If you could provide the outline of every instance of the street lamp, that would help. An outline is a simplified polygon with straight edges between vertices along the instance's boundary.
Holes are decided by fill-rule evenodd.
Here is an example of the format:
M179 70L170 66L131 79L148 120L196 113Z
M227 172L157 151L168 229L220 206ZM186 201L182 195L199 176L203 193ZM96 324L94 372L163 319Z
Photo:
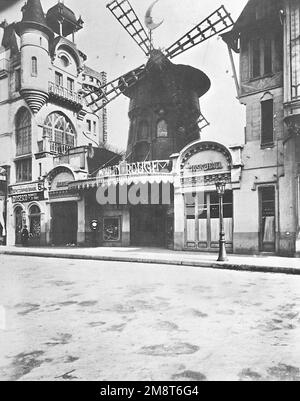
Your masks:
M216 182L216 188L219 199L219 212L220 226L219 247L219 254L218 261L219 261L223 262L228 260L226 249L226 243L224 225L223 204L223 199L225 191L226 186L226 182L223 180L219 180L221 181Z

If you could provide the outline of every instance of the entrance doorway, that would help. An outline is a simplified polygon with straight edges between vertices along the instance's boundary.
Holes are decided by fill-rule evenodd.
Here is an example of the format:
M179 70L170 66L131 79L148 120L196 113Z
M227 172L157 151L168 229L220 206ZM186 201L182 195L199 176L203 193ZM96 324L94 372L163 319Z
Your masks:
M275 186L271 186L267 187L262 187L259 192L260 194L259 199L260 197L260 252L275 252L276 232L276 228L275 220L276 222L275 213L276 209L275 194Z
M198 194L191 194L185 195L185 248L206 251L217 251L219 247L219 198L217 193L200 193ZM233 196L232 191L226 191L224 197L224 221L226 244L227 251L232 251L233 247Z
M55 203L51 205L52 225L52 241L54 245L59 246L64 246L72 244L76 245L77 243L78 220L77 217L78 212L77 207L77 202L64 202L60 203Z
M21 245L22 243L21 235L23 227L23 210L21 207L17 207L15 210L15 245Z
M40 208L36 205L32 205L29 211L29 231L31 235L30 240L30 245L33 246L38 246L40 245L41 235L41 213Z
M131 245L136 246L159 247L166 247L167 243L166 232L166 210L164 206L158 205L138 205L131 208L130 218L131 222Z

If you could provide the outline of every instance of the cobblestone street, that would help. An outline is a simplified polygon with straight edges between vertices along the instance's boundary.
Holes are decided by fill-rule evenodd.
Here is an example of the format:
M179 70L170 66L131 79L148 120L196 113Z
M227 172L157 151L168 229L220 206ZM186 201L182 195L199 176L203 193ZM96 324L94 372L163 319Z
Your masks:
M139 380L194 380L300 380L300 277L294 276L182 267L106 262L36 258L0 255L0 303L1 307L0 336L0 380Z

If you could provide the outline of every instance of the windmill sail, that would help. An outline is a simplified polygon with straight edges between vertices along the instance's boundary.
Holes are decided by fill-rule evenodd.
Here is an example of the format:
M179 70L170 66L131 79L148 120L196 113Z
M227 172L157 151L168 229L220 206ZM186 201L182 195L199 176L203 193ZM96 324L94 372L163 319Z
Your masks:
M109 103L115 99L123 93L123 92L131 87L146 74L145 65L141 65L141 66L133 70L122 76L115 79L104 85L95 91L87 93L85 96L87 102L87 106L92 107L94 112L96 112L102 109Z
M119 22L134 40L146 55L148 56L150 52L151 46L151 42L147 34L134 10L128 0L112 0L107 6L107 7Z
M234 23L230 15L226 10L224 6L222 6L213 13L205 19L194 28L188 32L181 38L178 40L166 50L166 56L172 59L176 56L201 43L231 27Z

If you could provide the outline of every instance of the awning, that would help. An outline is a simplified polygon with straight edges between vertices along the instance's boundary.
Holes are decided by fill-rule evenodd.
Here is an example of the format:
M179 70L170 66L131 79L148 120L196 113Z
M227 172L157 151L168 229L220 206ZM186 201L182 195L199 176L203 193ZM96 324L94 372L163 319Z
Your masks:
M106 186L105 187L117 185L147 184L162 183L167 184L167 183L171 184L174 183L174 175L171 173L164 173L166 174L140 175L129 175L119 176L99 177L90 179L71 182L69 185L69 189L82 190Z

